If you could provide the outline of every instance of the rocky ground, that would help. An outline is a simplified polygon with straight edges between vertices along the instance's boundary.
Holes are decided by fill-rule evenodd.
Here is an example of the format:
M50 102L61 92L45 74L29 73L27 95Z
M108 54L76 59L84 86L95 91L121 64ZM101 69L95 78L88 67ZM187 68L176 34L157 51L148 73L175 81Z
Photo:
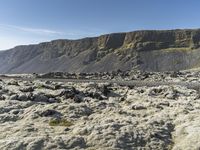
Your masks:
M196 70L188 71L181 71L161 72L149 72L133 71L135 70L129 71L123 71L119 70L110 72L96 73L73 73L57 72L53 72L42 74L35 74L27 76L28 75L21 75L19 76L27 77L32 78L30 77L41 78L50 78L69 79L84 79L111 80L136 80L149 81L153 81L176 82L182 82L180 81L189 82L200 82L200 69Z
M116 150L125 149L130 150L139 149L146 150L157 149L166 150L170 149L177 150L191 150L200 148L200 94L198 90L188 89L187 87L170 85L151 87L129 87L106 83L102 84L90 83L69 83L53 82L49 81L43 82L37 80L33 81L19 81L11 79L4 79L0 81L0 149L4 150L18 150L63 149ZM174 73L168 74L156 73L136 74L128 77L133 80L162 81L175 81L198 82L199 72L189 72L187 73Z

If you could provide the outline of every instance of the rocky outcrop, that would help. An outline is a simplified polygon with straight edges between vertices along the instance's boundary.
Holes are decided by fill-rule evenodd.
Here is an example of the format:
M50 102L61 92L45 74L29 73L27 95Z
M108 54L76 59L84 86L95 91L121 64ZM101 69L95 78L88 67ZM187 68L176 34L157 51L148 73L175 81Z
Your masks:
M100 72L118 70L116 69L125 70L138 69L148 71L158 71L179 70L188 69L200 66L199 56L200 38L200 28L195 30L159 30L155 31L151 30L143 31L138 31L126 33L119 33L103 35L99 37L90 38L86 38L78 40L57 40L35 45L19 46L9 50L0 52L0 73L41 73L53 71L80 72Z

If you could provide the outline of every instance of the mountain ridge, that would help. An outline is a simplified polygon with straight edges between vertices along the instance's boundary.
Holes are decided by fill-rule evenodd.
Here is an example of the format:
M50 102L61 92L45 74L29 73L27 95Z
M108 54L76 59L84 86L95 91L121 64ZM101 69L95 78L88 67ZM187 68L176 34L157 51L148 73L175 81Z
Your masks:
M96 37L88 37L74 40L62 39L55 40L48 42L44 42L36 44L16 46L16 47L8 50L0 51L0 73L42 73L55 71L76 72L100 72L118 70L116 69L125 70L137 69L144 71L171 71L189 69L200 66L200 49L199 51L200 43L200 29L177 29L173 30L141 30L130 32L112 33L103 35Z

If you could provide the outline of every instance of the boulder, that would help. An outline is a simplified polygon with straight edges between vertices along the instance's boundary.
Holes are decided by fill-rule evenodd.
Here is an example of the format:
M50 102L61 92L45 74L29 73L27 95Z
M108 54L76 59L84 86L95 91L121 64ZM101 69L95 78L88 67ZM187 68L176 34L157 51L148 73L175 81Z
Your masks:
M33 98L32 100L36 102L49 102L49 98L44 94L40 93L36 94L35 95L34 93Z
M25 94L19 94L17 98L17 100L24 101L26 101L30 98Z

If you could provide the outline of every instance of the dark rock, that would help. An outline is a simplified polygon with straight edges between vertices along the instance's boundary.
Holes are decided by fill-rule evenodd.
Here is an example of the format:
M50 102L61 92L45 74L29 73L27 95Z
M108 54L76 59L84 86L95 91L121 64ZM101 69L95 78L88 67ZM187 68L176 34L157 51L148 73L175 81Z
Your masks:
M32 100L36 102L49 102L49 98L45 95L40 93L39 94L35 94L33 95L33 99Z
M41 113L40 112L40 116L45 117L50 117L56 115L60 115L62 114L58 112L58 111L50 109L49 109L47 110L46 110Z
M78 91L73 87L72 89L63 90L59 95L60 96L64 96L67 100L69 98L73 99L75 95L81 93Z
M18 81L12 80L9 82L8 81L8 85L12 85L19 86Z
M12 111L12 113L16 115L20 113L20 110L16 110Z
M106 108L107 107L107 103L102 101L103 102L101 102L97 104L97 108L98 110L102 110Z
M66 149L86 149L86 142L84 138L82 137L77 137L79 136L75 137L73 137L72 140L71 138L69 143L66 147Z
M34 90L34 88L32 87L25 87L18 89L22 92L33 92Z
M119 100L120 101L122 102L125 101L125 97L120 97Z
M48 102L51 103L56 103L58 101L54 98L49 98Z
M165 106L169 107L170 105L171 104L167 101L163 101L165 102L161 102L157 105Z
M47 85L52 84L52 81L49 81L49 80L45 82L45 84L49 84Z
M9 90L4 88L4 89L1 90L1 92L5 94L10 92L9 91Z
M150 90L148 95L151 96L155 96L163 94L163 89L159 88L154 88Z
M10 96L10 100L17 100L18 99L18 95L16 94Z
M81 103L83 100L83 96L81 95L75 95L73 99L75 103Z
M149 73L145 72L143 72L142 74L141 72L140 79L143 80L149 77Z
M42 84L42 88L53 90L54 90L54 87L51 85L46 84Z
M132 108L134 110L140 110L147 109L145 106L139 105L133 105Z
M109 92L110 94L110 89L109 91L108 86L104 85L101 87L100 86L100 90L104 96L108 96Z
M91 97L99 100L104 100L105 99L100 93L94 92Z
M70 128L65 128L64 131L70 131Z
M0 100L5 100L7 98L5 96L1 95L0 96Z
M62 88L62 86L58 84L54 86L54 89L57 90Z
M27 101L28 100L28 96L25 94L20 94L19 96L18 94L17 100L23 101Z
M156 105L156 109L157 108L161 110L165 109L162 107L164 106L158 105Z

